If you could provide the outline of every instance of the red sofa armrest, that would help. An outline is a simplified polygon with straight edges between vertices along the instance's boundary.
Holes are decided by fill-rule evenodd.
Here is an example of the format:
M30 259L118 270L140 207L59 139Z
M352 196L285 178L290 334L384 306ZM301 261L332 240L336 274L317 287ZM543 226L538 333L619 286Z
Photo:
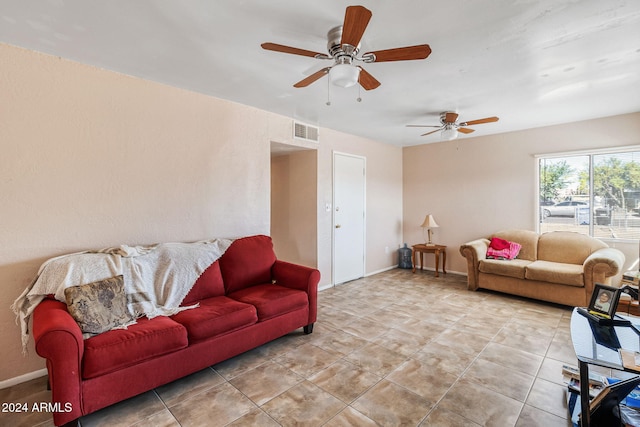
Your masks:
M61 425L78 418L83 415L81 393L82 395L81 363L84 351L84 343L80 327L68 312L66 304L52 299L44 299L35 309L33 313L33 333L36 351L40 356L46 359L49 376L49 382L52 392L52 403L58 403L63 412L55 412L53 416L55 425Z
M309 324L313 324L317 318L317 294L318 284L320 280L320 272L316 269L279 260L276 260L272 267L272 278L276 284L293 289L298 289L304 291L308 294L309 302Z

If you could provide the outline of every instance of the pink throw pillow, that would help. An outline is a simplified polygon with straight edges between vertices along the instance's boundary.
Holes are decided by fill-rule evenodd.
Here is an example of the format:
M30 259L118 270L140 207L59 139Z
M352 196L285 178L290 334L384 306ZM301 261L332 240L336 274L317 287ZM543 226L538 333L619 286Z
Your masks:
M492 238L486 254L487 258L499 259L503 259L510 260L516 258L521 248L521 245L515 242L511 242L504 239L496 238Z

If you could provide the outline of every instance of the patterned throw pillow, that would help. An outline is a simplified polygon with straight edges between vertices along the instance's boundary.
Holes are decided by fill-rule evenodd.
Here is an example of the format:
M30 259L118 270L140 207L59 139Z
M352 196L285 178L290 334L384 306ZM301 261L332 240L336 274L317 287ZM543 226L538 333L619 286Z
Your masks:
M79 325L84 334L96 335L119 326L123 326L135 320L128 311L123 276L121 275L107 279L65 289L65 298L69 312Z

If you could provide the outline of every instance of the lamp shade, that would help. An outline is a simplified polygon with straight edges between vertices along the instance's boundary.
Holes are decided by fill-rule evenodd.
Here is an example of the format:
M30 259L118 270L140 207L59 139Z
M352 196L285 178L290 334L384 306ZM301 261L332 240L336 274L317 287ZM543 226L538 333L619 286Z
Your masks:
M441 133L441 137L446 140L451 140L456 139L458 135L458 131L454 127L448 126L447 126L443 129Z
M346 88L354 85L358 82L360 69L357 67L350 64L337 64L332 67L329 72L329 76L331 83L337 86Z
M434 228L439 227L434 218L431 214L427 214L429 215L426 215L425 219L421 226L421 227L428 228Z

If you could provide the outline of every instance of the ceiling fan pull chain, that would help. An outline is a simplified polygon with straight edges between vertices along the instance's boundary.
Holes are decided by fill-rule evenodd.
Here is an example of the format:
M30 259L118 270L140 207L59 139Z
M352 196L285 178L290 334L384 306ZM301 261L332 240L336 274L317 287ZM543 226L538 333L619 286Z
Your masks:
M331 105L330 98L330 79L327 79L327 100L326 105L329 106Z
M362 85L358 84L358 93L357 102L361 102L362 101L361 94L361 86Z

